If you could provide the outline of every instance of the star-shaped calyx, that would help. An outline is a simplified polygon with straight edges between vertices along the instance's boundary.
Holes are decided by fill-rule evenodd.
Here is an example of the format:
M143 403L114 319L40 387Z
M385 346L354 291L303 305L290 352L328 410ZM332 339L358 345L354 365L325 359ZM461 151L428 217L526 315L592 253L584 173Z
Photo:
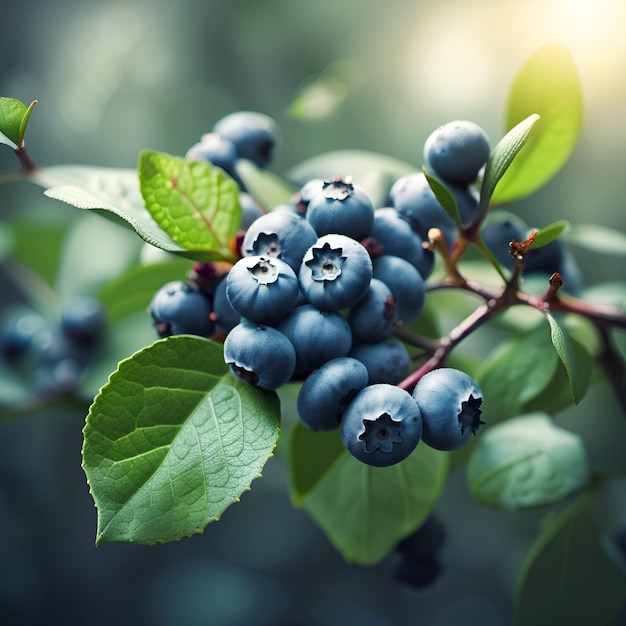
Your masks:
M325 197L330 200L338 200L343 201L354 193L354 188L350 177L343 178L339 177L336 177L330 181L324 181L322 188L322 192Z
M466 428L471 428L473 434L475 434L481 424L485 423L480 417L482 413L482 409L479 409L484 398L480 397L474 397L471 393L467 400L461 402L461 411L459 412L458 419L461 426L461 434L463 434Z
M307 266L311 269L313 281L330 281L335 280L342 274L342 266L347 257L343 256L341 248L331 248L330 244L326 241L321 248L312 248L313 258L305 262Z
M261 284L265 285L273 283L278 279L280 272L278 267L269 258L261 257L255 265L249 268L250 274Z
M364 448L366 452L371 453L379 449L385 453L390 453L395 443L402 443L400 432L402 428L402 423L398 421L393 420L389 414L385 412L379 415L375 420L364 419L363 423L365 430L359 435L359 439L364 442Z

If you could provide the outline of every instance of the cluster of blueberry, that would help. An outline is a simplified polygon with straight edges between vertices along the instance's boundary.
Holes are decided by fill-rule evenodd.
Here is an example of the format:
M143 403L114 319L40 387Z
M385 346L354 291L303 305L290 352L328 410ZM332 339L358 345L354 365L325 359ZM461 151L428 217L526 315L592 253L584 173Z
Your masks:
M425 444L447 451L463 446L480 424L482 394L476 383L465 372L443 367L423 376L412 394L397 385L411 373L410 356L404 344L393 335L395 329L418 318L425 304L425 281L433 270L434 256L426 243L429 229L439 227L451 244L456 236L456 224L442 208L422 172L401 177L390 190L390 205L377 209L366 191L346 177L309 180L294 196L292 204L254 217L254 202L242 191L242 203L252 208L243 215L238 261L222 273L213 264L197 264L189 279L167 284L154 295L149 309L160 337L184 332L206 336L224 332L224 358L234 375L251 384L272 391L291 381L302 381L296 405L302 422L311 429L323 431L339 428L347 451L369 465L387 466L405 459L423 438ZM463 221L471 221L478 202L470 187L486 162L491 148L483 130L471 122L454 122L438 128L426 141L424 157L428 169L447 183L457 198ZM271 125L265 116L241 111L222 118L186 158L204 158L228 171L238 158L247 158L265 168L273 143ZM216 145L226 142L231 146L235 161L226 164L215 156Z
M21 306L6 310L0 336L0 350L3 357L8 363L28 376L33 376L35 390L38 396L47 401L62 394L71 394L75 392L83 378L85 371L96 355L106 329L106 315L100 301L92 296L80 295L67 300L61 310L58 320L52 321L30 307Z

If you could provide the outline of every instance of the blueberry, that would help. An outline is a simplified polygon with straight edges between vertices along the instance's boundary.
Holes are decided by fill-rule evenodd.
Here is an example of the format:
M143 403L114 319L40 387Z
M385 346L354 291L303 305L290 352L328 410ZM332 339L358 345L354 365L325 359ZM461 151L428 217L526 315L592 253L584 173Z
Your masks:
M322 310L311 304L304 304L293 309L281 322L278 329L287 336L295 348L296 358L295 375L307 375L328 361L333 358L347 356L352 343L351 331L348 323L342 315L335 311Z
M93 296L83 295L79 295L71 298L65 303L61 311L60 318L60 327L67 335L80 342L91 343L96 341L100 338L106 327L106 314L104 308L99 300Z
M432 171L443 180L460 185L466 185L475 181L481 169L486 163L490 154L490 142L484 130L475 123L464 120L450 122L441 126L431 133L424 144L424 161L426 168Z
M374 205L368 193L362 188L354 184L348 179L337 178L330 181L324 181L321 193L313 194L306 209L306 218L313 227L319 236L330 234L343 234L357 240L363 239L371 234L374 217Z
M324 184L324 179L315 178L308 181L293 195L292 200L294 206L297 213L302 216L305 216L311 199L316 195L322 192Z
M525 240L527 228L526 224L518 217L513 214L501 211L496 211L489 215L481 229L481 235L484 242L499 262L505 267L512 270L514 266L514 260L509 250L509 244L513 241L520 242Z
M446 539L446 531L444 526L440 519L434 515L430 515L420 527L414 532L399 542L396 548L398 552L412 559L425 559L437 556L444 544Z
M528 250L524 264L524 274L540 272L550 275L555 272L559 272L563 264L565 255L565 249L562 240L556 239L538 249L531 246Z
M389 287L396 300L398 320L406 324L418 318L424 308L426 293L424 279L418 270L406 260L392 255L384 255L373 260L373 277L379 279Z
M478 210L479 198L476 192L475 192L468 186L456 185L451 183L447 183L446 186L452 193L456 200L462 226L466 226L472 222L476 215Z
M273 119L262 113L250 111L238 111L225 116L215 124L213 131L223 138L234 144L238 158L244 158L251 161L261 168L265 168L271 163L276 140L276 125Z
M202 336L210 336L214 331L215 325L211 317L211 304L208 298L194 286L182 281L173 281L166 284L155 293L149 305L149 312L153 319L159 337L182 334L192 334Z
M233 374L242 380L252 385L269 390L277 389L287 382L293 375L296 359L294 347L286 336L273 327L254 323L244 320L229 332L224 342L224 359Z
M397 384L403 380L409 375L411 368L410 357L404 344L396 338L392 337L374 342L364 342L356 344L349 352L349 356L358 359L367 367L370 384L381 383Z
M299 294L299 287L298 280L294 272L288 264L277 258L261 256L249 256L241 259L231 268L226 279L226 296L232 308L242 317L252 322L274 325L292 309L295 304Z
M375 342L390 337L396 325L397 319L396 300L388 286L380 280L373 278L370 282L368 289L365 295L349 309L347 319L352 331L353 338L358 341Z
M240 225L241 230L246 231L255 220L265 214L262 208L250 194L246 192L240 192L239 196L239 200L242 211L242 215Z
M0 352L7 361L15 361L25 356L31 349L37 337L49 330L49 322L39 313L27 306L17 305L4 311L0 336Z
M449 246L456 238L456 225L454 221L446 212L437 199L422 171L402 176L394 182L389 193L391 204L402 216L406 218L423 240L428 241L428 232L430 228L439 228L443 233Z
M409 393L395 385L376 384L367 386L359 392L345 410L340 425L341 438L348 452L361 461L369 465L380 467L393 465L405 459L418 445L422 432L422 421L419 409Z
M242 253L246 256L268 256L278 258L289 264L298 273L303 256L308 248L316 242L318 235L310 224L303 218L296 214L285 211L272 211L255 220L248 229L243 240Z
M222 169L233 178L238 178L235 167L237 156L237 152L234 144L227 139L215 133L207 133L202 136L200 141L190 147L184 156L187 161L200 162L208 162Z
M413 229L408 221L393 207L384 207L376 210L374 214L374 221L371 236L381 248L378 254L394 255L409 261L420 273L425 280L430 275L434 264L434 256L433 252L424 248L422 237Z
M213 309L216 326L224 331L228 332L237 325L241 321L241 317L232 307L226 296L227 274L217 283L213 296Z
M350 307L365 295L372 277L372 261L366 249L358 242L348 236L337 234L329 234L321 237L308 249L303 258L298 275L302 291L312 304L322 309L337 310Z
M409 586L416 590L420 590L429 587L438 579L442 572L442 568L437 557L430 557L417 559L413 559L409 557L401 557L397 563L394 570L394 579Z
M466 444L482 423L480 407L483 399L483 395L476 381L463 371L452 368L439 368L428 373L419 380L413 392L413 397L421 410L424 431L422 437L426 444L436 449L446 451L458 449Z
M326 362L307 376L298 394L297 401L297 409L300 419L307 427L315 430L326 431L332 430L338 427L344 411L356 394L368 384L368 375L367 370L361 362L355 359L347 357L337 357Z

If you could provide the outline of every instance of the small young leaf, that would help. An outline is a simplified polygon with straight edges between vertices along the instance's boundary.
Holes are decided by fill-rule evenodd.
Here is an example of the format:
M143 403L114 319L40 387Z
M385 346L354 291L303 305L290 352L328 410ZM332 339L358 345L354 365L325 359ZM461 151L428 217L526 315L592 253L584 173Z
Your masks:
M161 229L169 235L174 242L187 249L216 253L225 258L232 256L228 246L240 226L241 210L239 203L239 188L236 182L218 167L213 167L206 161L196 162L145 149L139 156L139 176L140 190L145 202L145 206Z
M198 337L179 335L158 341L122 362L91 405L84 430L83 465L98 512L97 544L106 541L152 544L174 540L202 531L207 524L215 520L249 488L274 450L279 434L279 404L276 394L258 389L233 377L223 359L223 346Z
M461 226L461 219L457 202L455 197L451 191L438 179L427 172L424 166L422 170L431 189L435 195L439 203L444 209L448 215L452 218L459 227Z
M579 403L585 395L589 384L590 378L589 372L584 369L577 358L572 342L568 334L551 314L546 313L546 317L550 325L551 333L551 341L568 374L571 389L575 404Z
M626 599L626 574L608 556L600 544L593 513L593 499L591 493L585 492L576 501L547 521L534 545L529 552L518 577L515 601L516 626L529 626L565 624L617 624Z
M565 236L566 243L597 253L618 256L626 256L626 233L617 229L591 224L576 224L569 229Z
M570 52L563 44L555 42L540 47L528 60L515 78L510 93L507 114L507 128L511 128L531 114L538 113L541 118L526 147L504 175L491 200L496 203L510 202L531 194L551 179L561 168L570 156L576 144L580 130L582 117L582 90L577 68Z
M267 212L274 210L278 206L289 203L296 190L294 186L271 172L259 168L251 161L246 159L242 159L237 164L237 173L243 181L248 192L263 209Z
M560 220L538 230L537 232L531 248L540 248L550 243L556 239L570 227L568 220Z
M374 468L358 461L343 449L337 430L318 438L319 433L300 433L296 433L291 441L292 484L296 501L313 517L346 560L364 565L376 563L389 553L401 539L419 527L430 513L444 486L448 463L447 455L422 444L403 462L384 468ZM297 424L295 429L305 429L303 425Z
M468 483L473 496L480 502L488 506L510 511L526 509L557 502L586 485L590 476L585 450L578 436L555 425L547 414L534 413L511 419L489 428L479 437L468 464Z
M15 148L19 147L20 143L20 130L24 119L29 109L21 102L12 98L0 97L0 132L7 138L3 141L0 136L0 142Z
M513 127L498 143L493 150L486 165L480 192L479 211L484 214L491 200L497 185L526 142L532 128L540 118L539 114L533 113Z

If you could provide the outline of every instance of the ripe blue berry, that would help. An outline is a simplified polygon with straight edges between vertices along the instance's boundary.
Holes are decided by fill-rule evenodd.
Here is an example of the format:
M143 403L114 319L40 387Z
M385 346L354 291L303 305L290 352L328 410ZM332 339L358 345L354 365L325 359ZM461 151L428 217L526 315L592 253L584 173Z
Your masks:
M76 341L87 343L92 343L98 340L106 327L106 314L102 305L98 299L94 297L86 295L80 295L71 298L64 304L60 316L60 326L63 332Z
M215 322L216 326L222 330L228 332L241 322L241 316L232 307L226 296L227 274L217 284L213 296L213 306Z
M368 386L361 390L348 406L343 415L340 426L342 440L349 453L359 460L369 465L380 467L390 466L405 459L418 445L422 432L422 421L419 408L407 391L393 385L377 384Z
M361 244L347 236L338 234L329 234L321 237L308 249L303 258L298 275L302 291L311 303L322 309L338 310L352 306L365 295L372 277L372 261L367 251Z
M513 214L502 211L497 211L489 215L481 230L481 235L485 243L498 261L505 267L512 271L514 264L514 260L510 252L509 244L513 241L522 242L526 237L525 233L528 227L522 220Z
M304 255L308 248L316 242L318 235L310 224L303 218L296 214L285 211L273 211L262 216L254 221L247 230L242 245L242 251L245 256L268 256L278 258L286 262L297 273Z
M264 324L274 325L292 309L295 304L299 294L299 286L297 277L289 265L280 259L262 256L250 256L241 258L231 269L226 277L226 296L233 309L242 317L249 321Z
M274 120L261 113L250 111L238 111L225 116L215 124L213 131L223 138L228 140L234 144L238 157L248 159L261 168L267 167L271 162L276 140L276 126Z
M202 162L206 161L222 169L239 183L240 182L235 168L237 157L237 152L234 144L227 139L215 133L207 133L202 136L200 141L190 147L184 156L187 161Z
M262 208L250 194L246 192L240 192L239 196L239 200L242 211L242 215L240 225L241 230L246 231L255 220L265 214Z
M483 395L476 381L463 371L452 368L439 368L428 373L419 380L413 392L413 398L419 407L423 420L423 439L426 444L439 450L454 450L464 446L483 422L480 418L482 411L480 407L483 399Z
M370 235L374 218L374 205L368 193L362 188L353 184L349 179L338 178L331 181L324 182L321 193L313 194L306 210L306 218L313 227L319 236L333 233L346 235L358 241Z
M417 319L421 313L425 303L426 291L424 279L418 270L406 260L392 255L384 255L373 259L373 277L379 279L389 287L396 300L398 320L405 324Z
M296 354L293 346L287 337L276 329L266 325L256 324L244 320L229 332L224 342L224 359L233 374L242 380L252 385L269 390L275 390L290 380L293 374L296 360Z
M367 367L370 384L379 383L398 384L409 375L411 368L410 357L404 344L393 336L376 342L364 342L356 344L349 352L349 356L358 359Z
M173 281L166 284L155 293L149 305L149 312L152 317L158 334L162 337L181 334L192 334L202 336L210 336L214 331L215 324L211 318L211 305L209 299L195 287L182 281Z
M6 360L13 361L21 358L29 352L37 339L49 330L49 322L39 313L27 306L18 305L4 311L0 333L0 352Z
M456 237L456 225L454 221L446 212L437 199L422 171L401 176L392 186L389 193L392 206L403 216L407 219L413 228L417 231L424 241L428 241L428 231L432 228L438 228L443 232L448 245L452 244Z
M297 213L302 216L305 216L311 199L316 195L322 192L325 180L316 178L308 181L295 193L292 199L293 204Z
M338 427L345 409L358 392L368 384L368 375L367 370L363 364L355 359L347 357L340 357L331 359L307 376L298 394L297 407L298 414L304 425L314 430L327 431L332 430Z
M416 559L408 557L402 557L395 566L394 573L394 579L409 586L416 590L420 590L428 587L432 585L442 573L442 568L437 557L432 557Z
M415 267L425 279L430 275L434 264L434 256L433 252L423 247L423 239L411 226L407 219L400 215L394 207L384 207L376 210L374 214L374 222L371 236L382 248L382 254L398 256L408 261Z
M424 147L424 162L427 168L446 181L460 185L466 185L475 181L481 168L486 164L490 154L490 145L487 135L481 127L470 121L460 120L450 122L439 127L427 138Z
M446 538L446 531L444 526L440 519L434 515L430 515L420 527L410 535L406 537L398 543L396 550L402 554L413 559L424 559L436 556L444 545Z
M353 338L357 341L374 342L390 337L396 325L397 319L396 300L388 286L380 280L373 278L364 297L351 307L348 313L347 319L352 331Z
M283 319L278 328L293 344L296 355L295 375L307 375L328 361L333 358L347 356L352 343L352 337L349 325L345 318L339 313L335 311L322 310L310 304L304 304L295 308Z

